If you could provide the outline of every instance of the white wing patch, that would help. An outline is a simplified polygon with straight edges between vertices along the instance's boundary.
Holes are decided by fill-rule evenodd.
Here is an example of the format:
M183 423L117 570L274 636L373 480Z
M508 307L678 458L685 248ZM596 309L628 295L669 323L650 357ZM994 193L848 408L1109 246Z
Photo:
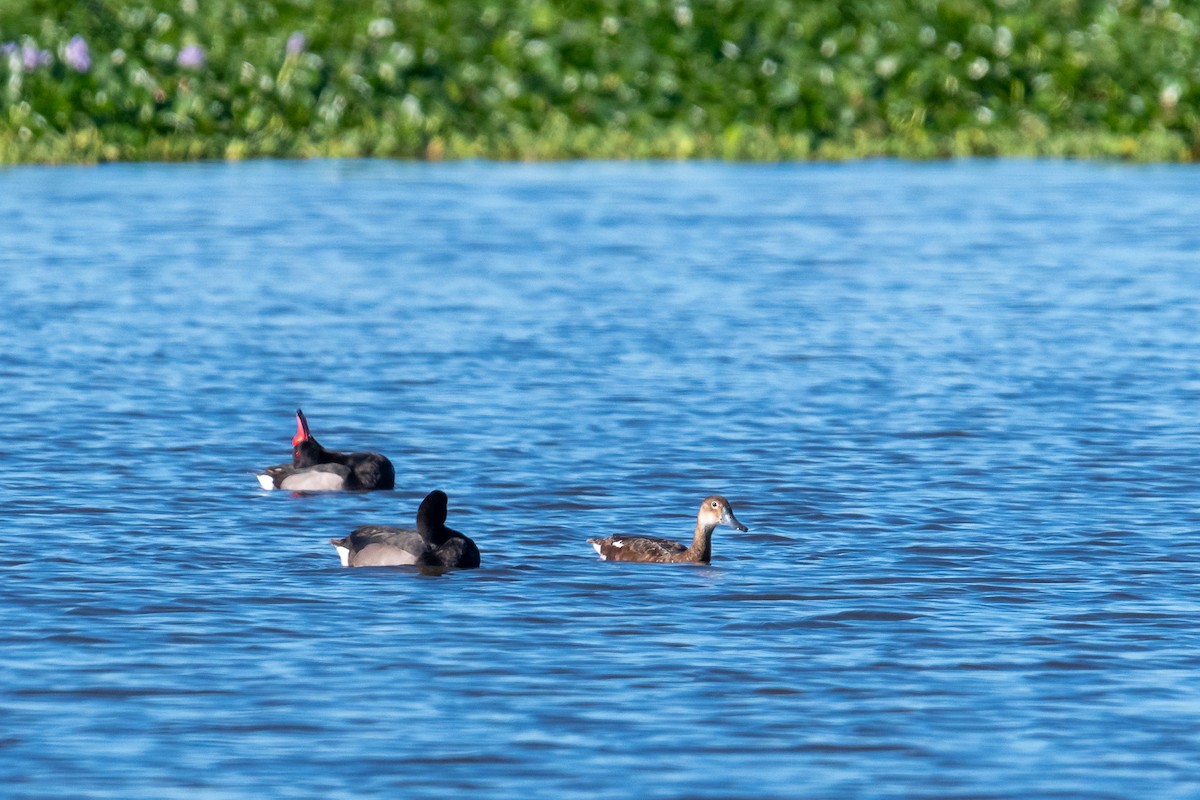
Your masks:
M270 475L263 473L261 474L257 474L256 477L261 487L266 490L271 490L275 489L274 480Z
M349 549L343 546L335 545L335 547L341 560L341 567L349 567L350 552Z

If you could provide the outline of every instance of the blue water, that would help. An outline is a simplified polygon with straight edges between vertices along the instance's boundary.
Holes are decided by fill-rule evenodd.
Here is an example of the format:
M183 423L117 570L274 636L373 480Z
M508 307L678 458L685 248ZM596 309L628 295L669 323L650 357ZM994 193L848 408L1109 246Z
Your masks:
M1200 173L1193 167L981 161L788 166L307 162L0 170L0 793L12 798L798 798L1192 798L1200 796L1200 222ZM410 524L421 497L435 487L450 494L450 525L475 537L484 568L434 578L396 569L343 570L328 540L361 523ZM398 467L396 492L309 496L259 490L251 471L288 459L297 406L326 446L384 451ZM701 498L724 493L750 533L718 529L711 567L600 563L585 538L635 530L687 541Z

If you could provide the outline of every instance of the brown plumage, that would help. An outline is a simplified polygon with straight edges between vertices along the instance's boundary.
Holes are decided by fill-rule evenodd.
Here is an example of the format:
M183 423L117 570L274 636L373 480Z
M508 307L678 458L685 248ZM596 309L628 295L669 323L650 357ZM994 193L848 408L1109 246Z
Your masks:
M693 541L689 547L671 540L654 537L620 534L604 538L594 538L588 539L603 560L654 563L708 563L711 559L711 540L714 529L722 523L743 532L749 529L737 520L727 499L721 496L708 496L702 503L698 514Z

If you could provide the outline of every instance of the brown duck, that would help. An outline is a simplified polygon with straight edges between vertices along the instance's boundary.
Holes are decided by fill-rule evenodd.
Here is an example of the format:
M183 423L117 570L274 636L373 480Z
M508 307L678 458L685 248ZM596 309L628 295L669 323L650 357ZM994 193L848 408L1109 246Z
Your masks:
M743 532L749 530L735 518L729 500L721 496L708 496L701 504L697 519L694 537L690 546L662 538L622 534L601 538L588 539L602 560L654 563L708 563L711 559L711 540L714 529L722 523Z

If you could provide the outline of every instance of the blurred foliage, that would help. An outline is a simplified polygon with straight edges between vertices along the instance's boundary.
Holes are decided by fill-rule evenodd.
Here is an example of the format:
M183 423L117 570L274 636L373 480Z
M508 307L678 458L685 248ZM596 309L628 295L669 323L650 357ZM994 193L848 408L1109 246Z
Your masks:
M1039 154L1200 161L1200 4L1156 0L814 0L804 3L773 0L187 0L6 0L0 6L0 162L332 156L555 158L707 157L753 159ZM82 37L90 63L81 70L78 41L70 50L71 37Z

